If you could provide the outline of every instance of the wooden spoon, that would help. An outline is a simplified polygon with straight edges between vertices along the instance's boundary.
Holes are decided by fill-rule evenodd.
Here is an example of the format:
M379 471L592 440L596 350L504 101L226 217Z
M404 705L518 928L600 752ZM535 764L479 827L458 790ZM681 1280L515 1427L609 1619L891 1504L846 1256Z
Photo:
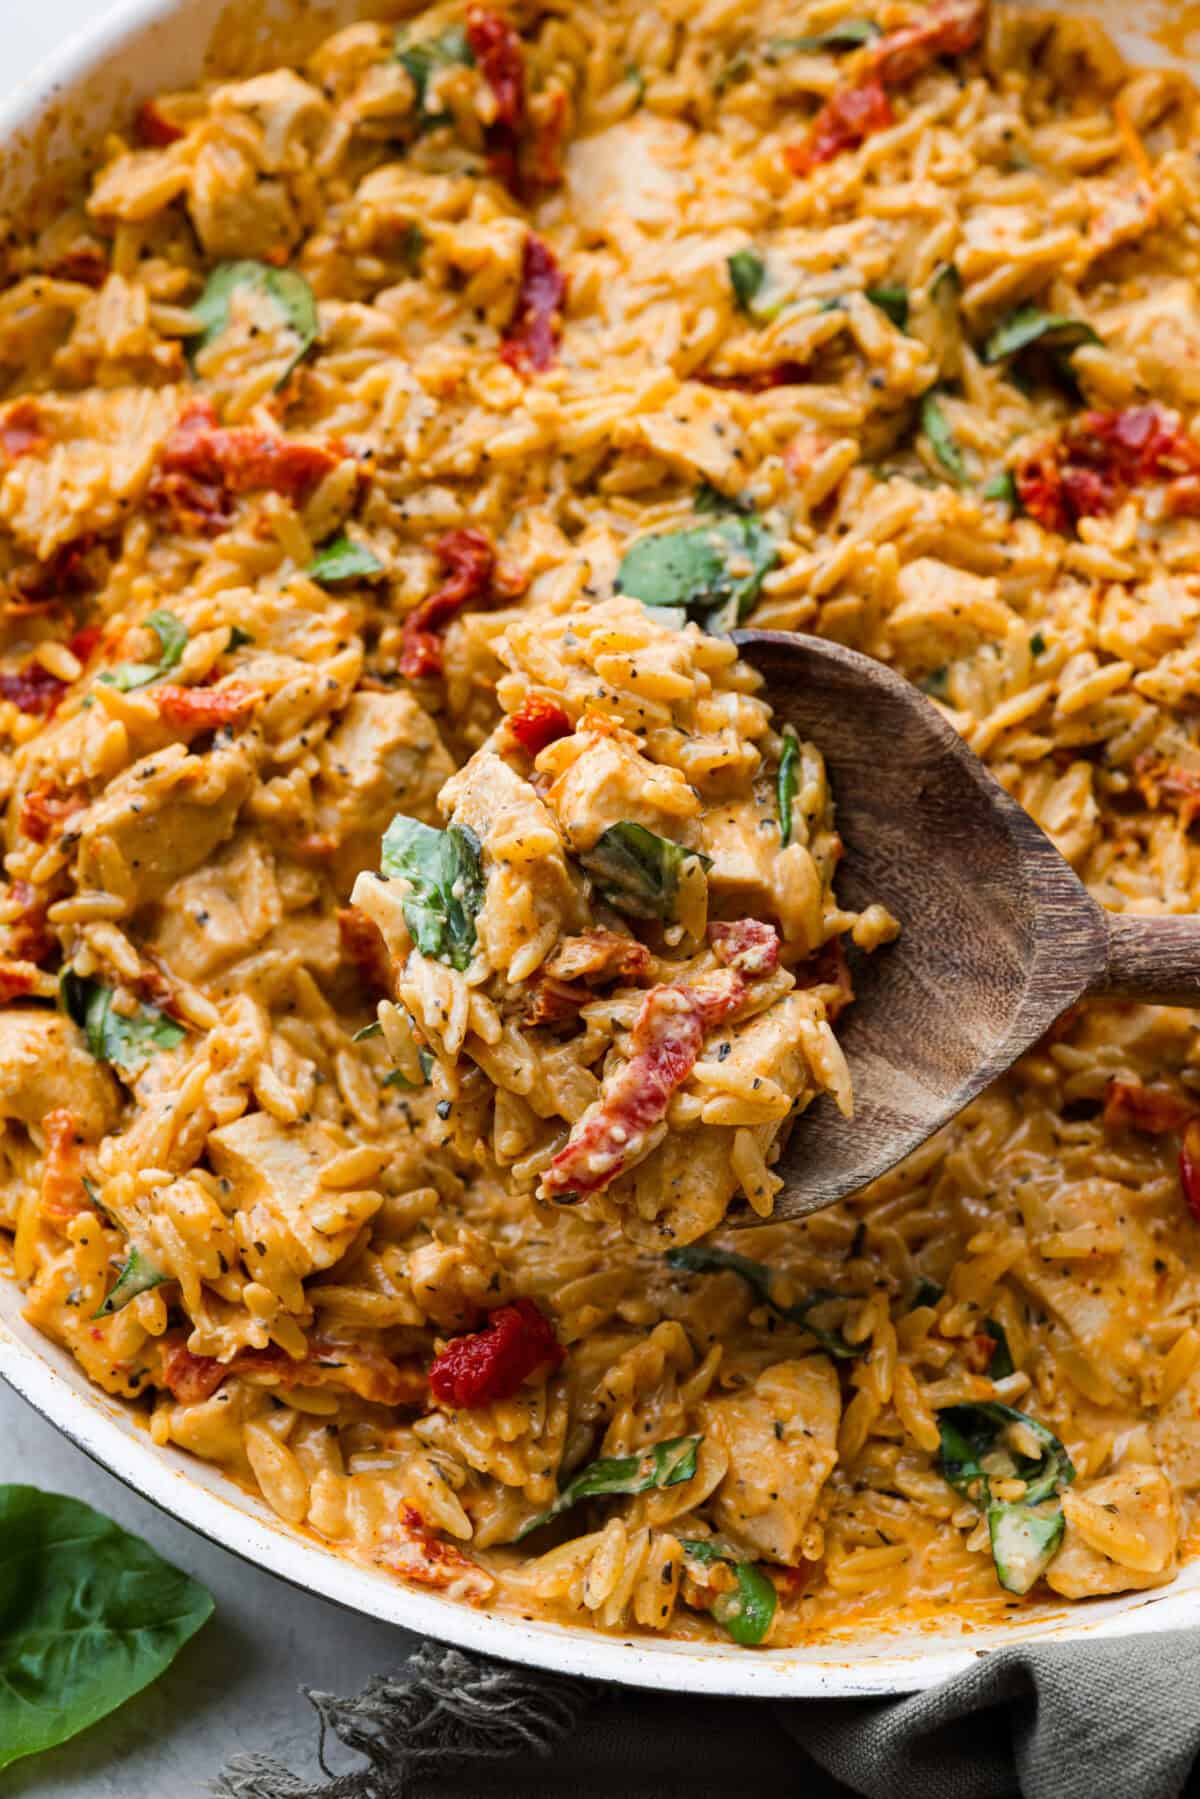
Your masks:
M846 1120L826 1096L798 1118L777 1170L784 1178L773 1216L791 1220L828 1206L887 1171L949 1120L1021 1055L1075 1002L1090 995L1184 1006L1200 1004L1200 916L1109 914L1096 903L1045 834L1003 789L923 693L884 665L852 650L812 636L749 629L733 634L742 656L763 674L777 725L790 724L824 755L846 854L838 873L838 896L851 909L882 901L902 924L898 940L866 957L851 951L856 997L837 1027L855 1087L854 1118Z

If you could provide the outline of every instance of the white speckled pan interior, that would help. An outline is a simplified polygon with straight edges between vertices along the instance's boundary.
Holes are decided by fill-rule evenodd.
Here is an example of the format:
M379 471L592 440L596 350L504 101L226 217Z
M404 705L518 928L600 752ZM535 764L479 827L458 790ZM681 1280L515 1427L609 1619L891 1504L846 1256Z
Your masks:
M362 1569L283 1526L266 1508L200 1461L154 1446L133 1415L90 1385L76 1363L22 1321L20 1291L0 1273L0 1374L77 1445L133 1488L205 1536L269 1571L348 1607L421 1633L515 1661L647 1687L732 1695L845 1697L906 1692L929 1686L970 1664L973 1657L1022 1638L1116 1637L1200 1623L1200 1560L1190 1564L1170 1587L1067 1608L1049 1604L1024 1615L1019 1626L967 1631L949 1617L907 1629L805 1648L754 1652L713 1644L618 1638L471 1609ZM148 94L187 84L209 69L245 69L299 56L335 26L361 15L416 10L384 0L123 0L0 105L0 210L49 216L92 144ZM1131 33L1133 10L1122 0L1060 0L1065 9L1104 15L1129 54L1142 62L1167 60L1159 43ZM1173 10L1170 0L1144 0L1136 20L1145 29Z

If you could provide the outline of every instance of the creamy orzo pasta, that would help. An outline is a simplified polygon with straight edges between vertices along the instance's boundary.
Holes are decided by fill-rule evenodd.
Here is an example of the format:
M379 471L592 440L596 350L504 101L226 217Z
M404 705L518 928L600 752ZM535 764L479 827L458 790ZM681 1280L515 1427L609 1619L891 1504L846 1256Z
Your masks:
M587 1623L776 1645L956 1607L974 1617L1168 1582L1193 1543L1200 1478L1200 1059L1189 1014L1121 1004L1083 1007L901 1170L802 1227L771 1223L775 1160L799 1110L853 1102L835 1031L861 955L888 952L887 893L860 915L838 907L836 821L818 748L780 733L727 633L738 621L816 631L882 658L920 684L1110 908L1190 912L1198 887L1200 656L1200 134L1193 88L1171 72L1128 70L1094 26L975 0L553 1L504 13L452 4L340 31L310 54L146 101L76 204L5 238L0 314L0 692L6 844L0 1025L0 1226L32 1320L169 1442L215 1462L328 1545L469 1602Z

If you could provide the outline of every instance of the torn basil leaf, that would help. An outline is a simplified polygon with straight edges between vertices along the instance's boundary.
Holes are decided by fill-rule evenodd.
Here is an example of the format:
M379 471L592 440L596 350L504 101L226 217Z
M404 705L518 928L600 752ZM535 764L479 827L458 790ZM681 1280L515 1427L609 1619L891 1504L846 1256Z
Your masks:
M171 1278L157 1267L132 1244L127 1259L106 1299L93 1316L97 1318L112 1316L140 1294L167 1282Z
M660 1442L637 1454L594 1461L574 1476L562 1490L550 1508L524 1524L514 1538L518 1542L582 1500L590 1497L631 1496L680 1484L694 1477L701 1436L687 1436Z
M156 609L142 622L159 638L160 658L155 664L124 663L111 670L104 671L96 677L100 682L124 692L134 691L151 684L179 665L189 639L187 627L172 613L164 609Z
M141 1004L130 1017L113 1009L113 990L96 981L83 978L68 968L60 979L60 992L64 1009L85 1032L88 1049L95 1058L126 1070L137 1070L157 1051L176 1048L186 1037L186 1030L155 1007Z
M741 1557L734 1551L710 1539L680 1539L680 1546L686 1556L705 1565L722 1562L734 1569L737 1585L733 1591L719 1594L712 1607L712 1615L738 1644L751 1647L760 1644L767 1635L777 1607L777 1594L773 1581L752 1561Z
M320 324L315 298L307 280L297 272L252 260L221 263L213 271L192 311L198 335L190 347L192 360L222 336L230 323L234 295L240 290L264 295L274 304L283 321L298 339L298 345L276 383L276 391L282 390L301 361L307 356L319 338Z
M707 872L712 859L665 838L632 821L622 821L606 829L590 849L579 854L578 860L595 880L599 899L629 917L674 921L677 914L677 896L681 869L690 858L698 861Z
M384 565L368 547L354 542L343 534L331 540L320 549L305 571L308 576L319 583L330 585L352 580L372 578L385 572Z
M762 287L766 278L766 264L754 250L744 248L727 256L727 267L735 299L742 310L749 311L752 302Z
M907 291L903 286L896 284L881 284L864 289L866 298L886 315L902 331L907 325L909 309L909 300Z
M1060 1543L1064 1526L1062 1510L1051 1503L1074 1478L1074 1467L1061 1441L1037 1420L996 1400L945 1407L937 1413L941 1443L937 1468L950 1485L978 1506L987 1518L994 1561L1000 1586L1019 1595L1028 1592L1041 1576ZM1024 1480L1027 1489L1020 1501L999 1501L992 1496L990 1474L983 1461L999 1454L1008 1464L1003 1477ZM1012 1447L1005 1439L1014 1425L1033 1436L1040 1453L1034 1458Z
M229 654L241 647L253 645L255 641L254 637L240 626L236 625L231 627L225 653Z
M1084 321L1065 315L1048 313L1032 303L1017 308L992 331L985 342L982 354L985 363L992 364L1010 358L1037 344L1060 351L1070 351L1087 344L1101 344L1101 339L1092 327Z
M764 53L767 62L775 63L795 54L816 54L831 50L857 48L880 35L880 27L872 20L864 18L851 18L842 21L822 32L806 35L773 37L765 44Z
M394 1087L412 1091L420 1090L429 1084L435 1060L433 1053L428 1048L421 1048L417 1054L422 1076L421 1081L412 1081L398 1068L391 1070L383 1079L381 1083L382 1087Z
M381 868L385 876L404 879L410 888L403 901L404 917L417 948L424 954L447 963L462 972L469 966L476 944L475 920L485 899L481 847L473 832L459 825L440 830L403 815L396 815L383 838Z
M23 1485L4 1485L0 1495L0 1768L64 1742L116 1709L158 1677L212 1613L213 1602L209 1592L161 1558L149 1545L76 1499Z
M376 1019L353 1034L351 1041L356 1043L382 1035L382 1024Z
M473 66L475 59L465 31L461 26L453 25L434 38L410 41L405 31L398 35L395 54L412 81L416 96L418 121L425 130L449 119L449 110L443 107L430 107L429 85L439 73L454 66Z
M793 808L797 790L797 767L799 755L799 738L793 726L786 725L783 730L783 748L777 774L777 805L781 845L786 848L792 842Z
M920 419L921 428L928 440L938 462L955 483L962 484L967 478L966 464L936 394L928 392L922 402Z
M1029 1591L1045 1571L1058 1548L1065 1530L1065 1516L1060 1506L1037 1511L1025 1503L989 1505L987 1512L991 1549L999 1583L1005 1590L1022 1595Z
M773 536L757 518L729 512L701 526L642 538L625 553L613 587L616 592L629 594L654 608L683 608L689 617L713 634L729 631L746 618L758 597L765 576L776 565L778 550Z
M985 1318L984 1323L984 1333L993 1340L994 1346L989 1359L987 1370L988 1377L994 1381L1005 1379L1016 1371L1004 1326L993 1318Z
M788 1306L781 1305L772 1297L771 1288L776 1276L768 1266L735 1253L711 1246L693 1244L667 1251L666 1262L673 1268L693 1273L731 1272L739 1276L777 1316L806 1330L833 1358L846 1360L853 1359L863 1352L863 1347L852 1345L838 1332L813 1323L810 1313L818 1307L843 1297L829 1290L817 1289L803 1299Z
M981 490L983 498L997 501L1008 506L1015 514L1019 509L1019 500L1014 472L1010 469L1005 469L989 480Z

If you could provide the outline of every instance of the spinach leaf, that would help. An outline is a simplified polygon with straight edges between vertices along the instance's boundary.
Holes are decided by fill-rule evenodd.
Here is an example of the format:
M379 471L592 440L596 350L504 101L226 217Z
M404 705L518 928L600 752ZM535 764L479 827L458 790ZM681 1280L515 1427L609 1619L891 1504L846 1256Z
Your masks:
M937 1466L945 1479L986 1514L997 1578L1004 1589L1019 1594L1027 1593L1043 1573L1061 1540L1065 1522L1061 1508L1051 1505L1063 1488L1074 1480L1074 1467L1061 1441L1037 1420L997 1401L956 1405L937 1413L941 1444ZM1020 1501L1002 1501L992 1498L991 1478L983 1465L984 1457L1002 1451L1011 1465L1011 1475L1026 1482L1026 1492ZM1005 1433L1015 1423L1031 1433L1040 1448L1038 1457L1029 1457L1004 1444Z
M250 259L219 264L213 271L192 311L198 335L190 349L192 359L222 336L230 323L233 295L241 289L267 295L300 342L275 385L279 392L318 340L320 327L316 301L308 281L297 272Z
M750 311L752 302L761 289L766 278L766 265L762 258L753 249L742 249L727 256L727 264L731 285L736 300L741 310Z
M1101 339L1092 327L1084 321L1065 315L1047 313L1032 303L1017 308L991 332L984 344L982 355L985 363L992 364L1016 355L1038 343L1063 351L1073 350L1086 344L1100 344Z
M132 1244L128 1257L106 1299L93 1316L97 1318L112 1316L140 1294L167 1282L171 1277L159 1269Z
M650 607L684 608L688 616L712 634L728 631L745 619L757 599L765 577L775 565L779 554L774 538L757 518L730 513L702 526L642 538L625 553L614 584L615 592L630 594Z
M921 428L928 439L938 461L954 482L960 484L967 479L966 465L962 454L936 395L931 391L924 396L921 408Z
M550 1508L522 1526L514 1540L519 1541L585 1498L635 1495L680 1484L692 1478L696 1470L697 1452L703 1437L689 1436L660 1442L637 1454L594 1461L573 1477L561 1491Z
M103 684L115 687L122 692L131 692L150 684L178 666L189 639L187 627L172 613L164 609L156 609L142 622L157 635L160 647L160 657L156 664L122 663L112 670L103 672L96 678Z
M907 290L899 284L880 284L865 289L865 296L889 318L902 331L907 324L909 309L909 300Z
M777 804L781 845L786 848L792 842L793 808L797 790L797 766L799 754L799 738L793 726L786 725L783 730L783 748L777 774Z
M386 877L404 879L410 888L402 903L405 919L418 950L463 971L469 966L476 944L475 920L485 899L481 847L473 832L457 825L441 831L403 815L396 815L383 838L381 868Z
M318 583L331 585L346 581L372 577L384 573L384 565L369 548L353 541L343 534L326 543L310 563L305 572Z
M455 24L433 38L410 42L405 32L398 36L395 54L411 79L416 93L418 120L424 130L448 120L450 115L446 107L430 108L428 87L436 75L453 66L473 66L475 59L464 29Z
M823 32L809 35L775 37L767 41L764 52L767 61L774 64L793 54L811 54L825 51L858 47L880 35L880 27L872 20L864 18L851 18L840 22Z
M23 1485L0 1486L0 1767L64 1742L117 1708L159 1676L212 1613L213 1601L205 1589L160 1558L151 1547L79 1501Z
M809 1315L815 1308L842 1297L830 1290L816 1289L804 1299L784 1307L772 1297L771 1288L775 1275L769 1267L733 1252L698 1244L669 1250L665 1258L670 1267L694 1273L732 1272L738 1275L777 1316L808 1331L827 1352L837 1359L854 1359L863 1352L862 1347L849 1344L841 1333L815 1324Z
M739 495L730 495L708 481L702 481L695 489L692 500L693 511L702 515L715 515L738 514L752 517L754 512L753 502Z
M579 855L578 860L596 880L599 898L620 912L636 918L675 920L680 872L685 862L694 857L707 872L712 859L667 839L632 821L623 821L606 829L591 849Z
M706 1565L721 1561L734 1569L737 1582L736 1590L719 1595L712 1608L713 1615L739 1644L751 1647L762 1642L767 1634L777 1608L777 1594L773 1582L755 1563L709 1539L681 1539L679 1544L687 1557Z
M176 1048L186 1037L186 1030L155 1007L143 1004L130 1017L114 1011L112 990L99 982L81 977L68 968L60 978L60 992L64 1009L85 1032L88 1049L95 1058L126 1070L137 1070L157 1051Z

